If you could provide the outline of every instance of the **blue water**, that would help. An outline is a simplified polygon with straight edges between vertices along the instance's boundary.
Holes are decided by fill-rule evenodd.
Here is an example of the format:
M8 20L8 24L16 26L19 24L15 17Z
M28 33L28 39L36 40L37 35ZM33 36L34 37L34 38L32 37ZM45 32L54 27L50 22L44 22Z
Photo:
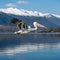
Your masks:
M21 34L17 35L19 34L8 33L2 34L4 33L0 33L0 60L60 60L60 33L33 33L25 34Z

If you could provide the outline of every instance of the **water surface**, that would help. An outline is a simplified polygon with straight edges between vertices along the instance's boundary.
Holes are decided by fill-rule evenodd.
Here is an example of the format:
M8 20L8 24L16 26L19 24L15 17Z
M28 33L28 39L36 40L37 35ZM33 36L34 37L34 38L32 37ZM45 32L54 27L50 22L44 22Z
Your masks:
M0 60L60 60L60 33L33 33L25 34L21 34L17 35L19 34L8 33L2 34L4 33L0 33Z

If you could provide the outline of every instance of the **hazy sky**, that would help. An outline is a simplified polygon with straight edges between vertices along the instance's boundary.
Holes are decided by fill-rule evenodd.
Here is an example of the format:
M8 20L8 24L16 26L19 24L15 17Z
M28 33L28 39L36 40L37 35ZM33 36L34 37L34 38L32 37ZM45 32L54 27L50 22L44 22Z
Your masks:
M47 13L52 13L60 15L60 0L0 0L0 8L4 8L13 7L21 9L30 10L35 11L35 10L40 12Z

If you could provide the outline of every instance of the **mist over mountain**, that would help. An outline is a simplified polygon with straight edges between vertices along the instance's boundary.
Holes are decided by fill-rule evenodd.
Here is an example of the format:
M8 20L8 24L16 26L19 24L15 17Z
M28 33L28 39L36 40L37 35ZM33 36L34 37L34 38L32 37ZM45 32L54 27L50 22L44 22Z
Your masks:
M58 15L47 13L43 13L35 11L30 11L22 9L12 8L7 8L5 9L0 9L0 25L5 25L9 26L7 25L11 26L12 25L11 21L13 18L17 18L23 20L29 25L33 27L33 22L35 22L35 21L47 27L48 28L55 28L60 27L60 16Z

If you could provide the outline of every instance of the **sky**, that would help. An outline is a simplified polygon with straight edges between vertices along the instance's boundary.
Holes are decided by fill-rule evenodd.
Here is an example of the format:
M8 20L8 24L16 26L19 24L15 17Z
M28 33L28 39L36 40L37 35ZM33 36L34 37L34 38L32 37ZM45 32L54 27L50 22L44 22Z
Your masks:
M32 11L30 10L34 11L38 11L44 13L50 13L60 15L60 0L0 0L0 8L17 8L22 9L29 10Z

